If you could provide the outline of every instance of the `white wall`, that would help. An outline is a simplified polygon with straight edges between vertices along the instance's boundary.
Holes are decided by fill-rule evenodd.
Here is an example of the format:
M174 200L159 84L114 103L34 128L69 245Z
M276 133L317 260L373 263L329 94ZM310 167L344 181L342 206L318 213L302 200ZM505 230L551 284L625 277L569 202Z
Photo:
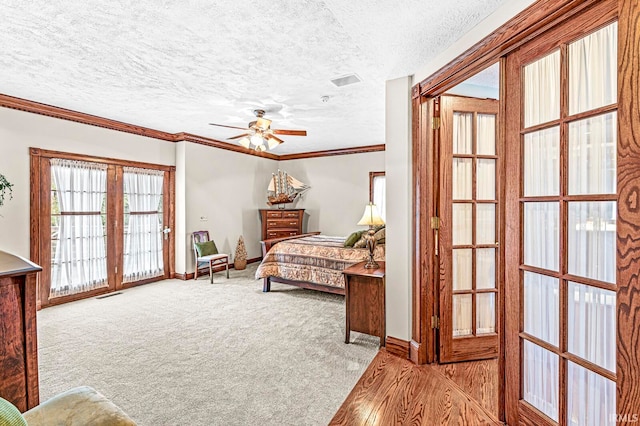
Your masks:
M0 208L0 249L29 258L30 184L30 164L29 147L53 150L167 165L175 165L175 147L173 143L48 117L0 107L0 174L4 174L9 181L14 184L12 200L5 200L5 204Z
M347 236L351 233L364 227L356 225L362 215L369 198L369 171L385 171L385 155L384 151L377 152L281 161L278 163L278 167L311 187L293 207L298 208L304 208L307 220L307 232L320 231L325 235L340 236Z
M215 241L219 251L229 253L233 256L239 236L243 234L249 259L261 256L261 249L259 243L261 239L261 227L258 209L267 207L267 187L272 174L277 170L277 161L187 142L185 146L185 228L180 235L176 235L176 244L186 246L186 270L176 269L177 273L194 272L193 253L190 237L191 233L198 230L208 230L211 238ZM200 219L206 217L206 222Z
M385 125L386 155L386 205L387 225L386 242L387 246L386 259L386 325L387 335L406 340L411 339L411 269L412 223L411 219L412 207L412 187L411 113L411 99L410 94L412 82L411 77L404 77L386 82L386 110Z

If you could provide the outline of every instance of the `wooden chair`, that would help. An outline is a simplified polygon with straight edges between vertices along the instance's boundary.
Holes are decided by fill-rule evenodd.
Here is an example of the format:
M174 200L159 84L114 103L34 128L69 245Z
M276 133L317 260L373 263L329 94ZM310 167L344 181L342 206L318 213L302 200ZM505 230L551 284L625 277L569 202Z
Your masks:
M224 264L226 269L226 277L229 278L229 255L222 253L216 253L203 256L198 256L198 251L196 247L196 243L201 243L211 241L209 237L209 231L197 231L192 233L194 257L195 261L195 275L194 279L198 279L199 267L203 264L207 264L209 268L210 282L213 283L213 267L216 265L220 265Z

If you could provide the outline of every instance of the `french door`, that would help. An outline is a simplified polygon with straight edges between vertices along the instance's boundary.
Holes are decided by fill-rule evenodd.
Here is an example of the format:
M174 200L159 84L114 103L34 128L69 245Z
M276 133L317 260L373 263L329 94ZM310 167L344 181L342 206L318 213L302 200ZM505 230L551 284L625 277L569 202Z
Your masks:
M126 287L169 277L171 273L173 241L170 237L172 187L173 171L171 167L129 162L32 149L32 248L36 248L31 257L43 266L38 288L40 306L53 305L113 291Z
M497 100L471 98L452 96L440 96L440 152L439 237L440 295L439 362L464 361L490 358L498 356L498 308L499 252L498 247L500 228L498 224L500 167L499 160L500 144L497 136L499 104Z
M506 374L508 421L526 424L603 425L616 424L616 266L617 170L616 166L617 120L617 30L615 2L602 2L593 9L555 28L507 57L507 119L506 180L507 243L506 268L507 308Z

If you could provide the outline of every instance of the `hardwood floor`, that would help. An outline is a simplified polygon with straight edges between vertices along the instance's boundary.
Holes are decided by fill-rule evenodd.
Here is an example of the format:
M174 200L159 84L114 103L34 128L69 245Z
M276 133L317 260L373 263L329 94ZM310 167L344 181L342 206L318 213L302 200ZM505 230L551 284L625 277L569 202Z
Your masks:
M422 425L501 425L482 405L461 390L466 386L471 389L473 381L461 379L465 370L470 371L468 366L446 370L445 366L417 366L409 361L395 356L382 349L376 356L331 421L329 425L397 425L401 424ZM492 366L488 365L472 370L485 372Z
M498 384L498 359L442 364L434 364L430 366L438 371L446 377L454 382L467 394L473 398L489 412L495 417L499 419L498 406L499 391Z

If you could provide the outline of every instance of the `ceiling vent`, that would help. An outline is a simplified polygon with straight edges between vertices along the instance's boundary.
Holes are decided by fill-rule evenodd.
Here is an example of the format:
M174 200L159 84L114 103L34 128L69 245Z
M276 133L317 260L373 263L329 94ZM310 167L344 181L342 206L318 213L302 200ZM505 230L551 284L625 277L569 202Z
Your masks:
M358 83L362 81L356 74L351 74L347 75L330 80L332 83L338 87L340 87L352 84Z

